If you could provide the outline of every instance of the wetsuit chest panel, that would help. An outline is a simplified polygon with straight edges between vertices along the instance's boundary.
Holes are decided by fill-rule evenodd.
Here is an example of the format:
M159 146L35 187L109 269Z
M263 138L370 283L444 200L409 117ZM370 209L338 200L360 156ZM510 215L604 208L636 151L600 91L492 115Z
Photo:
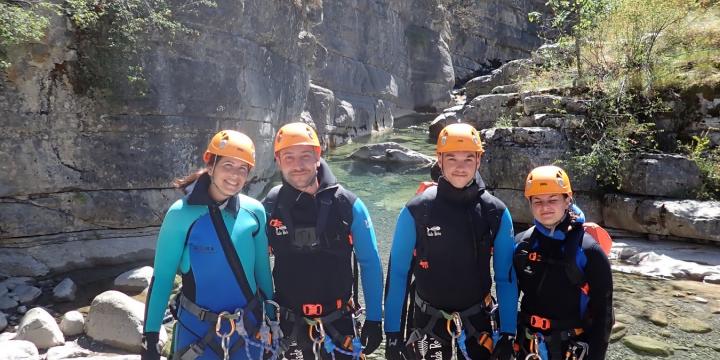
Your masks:
M579 309L580 297L580 292L577 286L570 281L565 270L564 260L563 241L548 239L540 239L533 250L528 243L524 243L525 247L539 255L541 261L527 261L523 269L516 269L520 288L524 295L521 302L521 308L523 312L534 314L549 318L562 319L580 319ZM568 309L572 309L570 315Z
M209 214L198 218L191 228L187 244L189 260L196 289L194 301L199 305L216 312L225 310L232 311L239 307L244 307L247 302L240 288L228 263ZM224 220L230 234L235 219L223 213ZM243 261L243 266L252 269L251 265ZM249 234L240 241L250 241ZM253 225L246 231L250 231L257 226Z
M480 302L490 290L491 283L490 272L490 245L479 240L482 233L487 232L487 226L477 214L473 215L471 207L460 208L451 206L442 201L434 201L427 224L423 226L422 221L416 221L418 234L417 255L415 271L417 290L421 297L432 304L448 310L461 310ZM427 267L420 264L421 260L427 260Z
M349 242L349 224L344 224L342 215L350 210L340 208L346 203L335 200L330 206L324 229L318 234L317 224L319 207L319 199L304 195L297 201L290 202L282 198L282 192L278 201L282 201L272 215L270 221L277 220L286 226L286 232L277 232L271 228L268 234L276 259L273 274L277 299L282 305L298 309L304 304L335 304L338 299L346 300L350 297L353 281L351 257L352 246Z

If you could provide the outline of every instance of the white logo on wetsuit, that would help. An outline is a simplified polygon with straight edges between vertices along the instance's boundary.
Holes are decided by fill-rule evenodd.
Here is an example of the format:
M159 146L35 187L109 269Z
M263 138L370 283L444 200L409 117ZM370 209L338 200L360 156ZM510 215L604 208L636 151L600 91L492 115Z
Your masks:
M289 234L288 233L287 229L283 224L282 226L275 228L276 235L280 236Z
M426 228L427 230L427 236L430 237L441 236L441 227L439 226L435 226Z

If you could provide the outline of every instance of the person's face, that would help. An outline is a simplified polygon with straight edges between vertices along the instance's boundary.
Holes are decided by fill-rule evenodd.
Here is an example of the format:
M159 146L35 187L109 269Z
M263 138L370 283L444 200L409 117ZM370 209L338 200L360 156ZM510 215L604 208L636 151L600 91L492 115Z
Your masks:
M549 195L538 195L530 197L530 205L533 216L539 223L549 228L556 226L563 218L569 206L570 206L571 198L562 194L551 194Z
M208 174L211 176L212 182L209 192L214 201L222 201L240 192L245 184L250 170L250 166L241 160L229 157L219 157L213 166L208 170Z
M317 176L317 170L320 164L320 158L315 147L308 145L296 145L280 150L276 156L276 162L280 170L285 181L298 190L303 190L311 186L315 183Z
M438 157L438 162L444 177L447 181L455 187L461 189L468 185L475 176L476 171L479 169L480 163L480 158L477 153L466 151L458 151L456 152L451 152L441 153Z

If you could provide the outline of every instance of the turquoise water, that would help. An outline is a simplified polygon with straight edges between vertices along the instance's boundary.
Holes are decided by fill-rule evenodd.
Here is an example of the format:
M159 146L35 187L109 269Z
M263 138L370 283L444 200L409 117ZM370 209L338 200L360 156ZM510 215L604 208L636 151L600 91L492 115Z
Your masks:
M614 272L615 295L614 300L616 314L625 322L625 335L643 335L666 344L673 352L667 359L720 359L720 293L720 286L695 282L658 280ZM420 181L429 180L429 170L413 170L374 165L347 159L348 155L364 144L392 141L428 155L434 155L434 145L428 142L427 124L405 129L396 129L391 132L361 139L355 139L353 143L342 146L329 152L325 157L341 184L358 195L369 209L374 225L385 270L387 270L387 264L395 222L401 208L414 194ZM646 353L638 354L623 344L623 338L619 336L617 341L611 342L607 358L616 360L625 359L649 359L655 357ZM711 331L706 333L694 333L683 331L680 323L689 318L696 319L710 326ZM668 320L667 326L656 325L648 320L648 314L653 311L664 314ZM369 358L382 358L382 350ZM707 303L698 302L697 296L707 299Z

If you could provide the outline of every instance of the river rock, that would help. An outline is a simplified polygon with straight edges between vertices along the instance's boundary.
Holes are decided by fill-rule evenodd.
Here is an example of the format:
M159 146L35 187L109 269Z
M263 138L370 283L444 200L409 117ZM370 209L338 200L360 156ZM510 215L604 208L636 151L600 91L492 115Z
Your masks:
M561 113L567 100L563 97L552 95L542 94L544 95L531 95L522 97L522 104L525 115L530 115L542 113Z
M669 356L674 354L673 347L668 343L644 336L638 335L632 335L623 337L623 344L629 348L641 354L648 354L660 356Z
M706 276L703 278L703 282L715 284L720 284L720 274L713 274L711 275Z
M660 326L664 327L668 325L668 319L666 314L659 310L655 309L653 310L652 310L646 315L649 321L658 326Z
M30 285L24 284L20 284L13 289L12 293L16 295L18 302L24 304L28 304L34 302L41 295L42 291L38 288Z
M33 282L33 278L24 276L22 277L12 277L0 282L0 286L3 286L9 290L13 290L14 289L19 285L25 285Z
M7 295L0 297L0 310L4 310L13 309L17 307L19 303L15 300L11 298L9 294L5 294Z
M69 311L64 314L61 320L60 324L60 328L63 334L68 337L78 335L83 333L84 329L85 320L83 314L78 311Z
M9 291L5 283L0 283L0 298L4 297Z
M707 333L712 331L712 328L706 323L700 320L692 318L686 317L681 317L675 320L677 325L682 331L690 333Z
M7 315L2 312L0 312L0 332L1 332L6 328L8 324L7 319Z
M620 322L615 322L613 325L611 332L610 339L611 342L615 342L623 337L627 334L627 326L624 324Z
M140 268L134 269L123 273L116 277L114 284L115 288L121 291L138 292L142 291L149 286L153 273L153 268L150 266L145 266Z
M465 84L466 94L469 99L473 99L478 96L488 94L496 87L502 85L508 85L515 82L519 78L523 76L533 67L532 60L528 59L519 59L511 61L492 71L491 75L486 75L474 78L470 80Z
M85 326L86 334L97 341L129 351L137 353L142 350L142 323L144 316L144 304L120 292L111 290L100 294L93 299ZM161 328L160 339L163 343L167 338L165 330Z
M349 156L352 159L370 161L375 162L390 163L415 164L421 166L430 166L436 162L434 158L420 153L393 142L382 143L365 145L354 152Z
M63 335L58 325L53 317L44 309L37 307L27 312L20 322L16 337L17 340L28 340L35 344L39 349L45 349L64 344L65 340Z
M77 288L76 284L70 278L66 278L53 288L53 299L60 302L71 301L75 299Z
M94 354L89 350L82 347L75 342L67 342L66 344L48 349L45 360L60 360L77 358L81 358L86 359Z
M24 340L11 340L2 343L2 350L0 353L0 360L39 360L40 358L38 350L36 346L32 342Z

